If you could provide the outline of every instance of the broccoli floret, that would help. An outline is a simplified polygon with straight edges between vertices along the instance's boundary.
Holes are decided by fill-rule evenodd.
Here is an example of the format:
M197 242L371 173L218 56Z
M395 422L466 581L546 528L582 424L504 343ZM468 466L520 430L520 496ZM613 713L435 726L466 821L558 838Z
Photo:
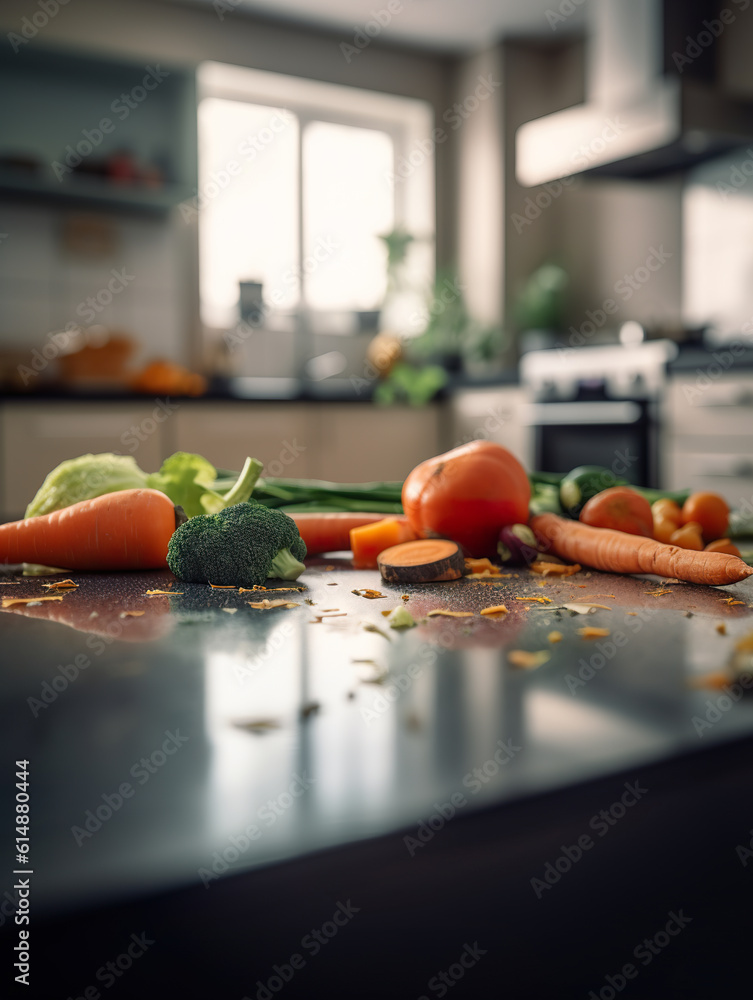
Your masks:
M243 502L226 508L215 514L196 515L178 527L169 542L167 561L172 572L182 581L242 586L262 585L268 577L293 581L303 572L306 547L292 518L277 510L254 502Z

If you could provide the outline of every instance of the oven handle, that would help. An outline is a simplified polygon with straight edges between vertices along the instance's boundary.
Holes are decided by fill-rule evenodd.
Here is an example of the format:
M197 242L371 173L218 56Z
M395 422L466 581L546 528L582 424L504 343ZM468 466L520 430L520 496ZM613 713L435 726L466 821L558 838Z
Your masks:
M628 425L636 423L642 418L643 411L637 403L630 401L594 401L589 402L538 403L524 404L520 409L520 423L524 426L567 425Z

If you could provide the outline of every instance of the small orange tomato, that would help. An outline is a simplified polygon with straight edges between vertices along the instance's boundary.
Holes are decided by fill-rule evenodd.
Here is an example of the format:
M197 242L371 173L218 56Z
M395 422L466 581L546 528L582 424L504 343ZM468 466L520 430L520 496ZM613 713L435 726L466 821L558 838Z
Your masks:
M689 496L682 508L682 523L696 522L701 525L704 538L709 541L723 537L728 529L729 521L729 508L724 498L717 494L710 492L697 492Z
M618 486L604 490L589 499L580 511L580 521L594 527L608 528L646 537L653 538L654 528L651 507L647 500L635 491L627 487Z
M702 529L700 523L691 521L676 530L669 539L670 543L682 548L695 550L699 551L703 550Z
M669 542L672 535L679 528L677 523L662 516L655 516L653 522L653 536L655 540L665 543Z
M659 518L672 522L677 526L682 525L682 511L680 506L674 501L668 498L664 498L656 501L651 505L652 513L655 521Z
M735 556L740 557L740 551L729 539L723 538L711 542L705 547L705 551L712 552L718 552Z

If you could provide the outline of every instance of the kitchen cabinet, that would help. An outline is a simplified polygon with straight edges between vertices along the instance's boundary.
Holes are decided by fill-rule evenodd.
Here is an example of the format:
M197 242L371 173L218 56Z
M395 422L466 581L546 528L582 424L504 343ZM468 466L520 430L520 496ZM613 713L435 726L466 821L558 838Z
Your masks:
M731 505L738 506L745 499L753 499L753 374L728 374L715 378L701 378L695 372L673 376L670 380L664 411L663 450L666 488L715 491L724 496Z
M152 401L143 402L95 404L65 402L31 403L27 401L16 403L8 402L0 406L0 443L2 459L2 478L0 482L0 502L3 515L7 517L20 517L48 473L63 460L89 453L118 452L125 455L131 454L142 468L149 470L158 468L163 458L163 429L170 415Z
M449 439L445 447L454 447L476 439L485 439L498 443L512 452L529 470L533 465L533 440L531 428L521 420L523 409L528 399L526 390L515 384L488 389L471 389L457 392L448 402L449 414Z

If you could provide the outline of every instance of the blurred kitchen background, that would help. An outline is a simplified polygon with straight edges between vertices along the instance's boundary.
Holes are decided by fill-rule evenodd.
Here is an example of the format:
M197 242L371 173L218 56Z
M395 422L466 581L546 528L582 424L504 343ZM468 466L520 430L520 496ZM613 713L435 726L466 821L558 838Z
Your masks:
M579 463L602 464L643 485L716 490L736 505L753 494L753 13L747 0L208 0L5 0L0 8L0 511L18 517L48 471L62 459L89 452L119 451L151 471L176 449L202 453L220 468L238 468L248 453L262 459L269 474L353 481L402 478L425 457L478 436L499 441L531 468L565 472Z

